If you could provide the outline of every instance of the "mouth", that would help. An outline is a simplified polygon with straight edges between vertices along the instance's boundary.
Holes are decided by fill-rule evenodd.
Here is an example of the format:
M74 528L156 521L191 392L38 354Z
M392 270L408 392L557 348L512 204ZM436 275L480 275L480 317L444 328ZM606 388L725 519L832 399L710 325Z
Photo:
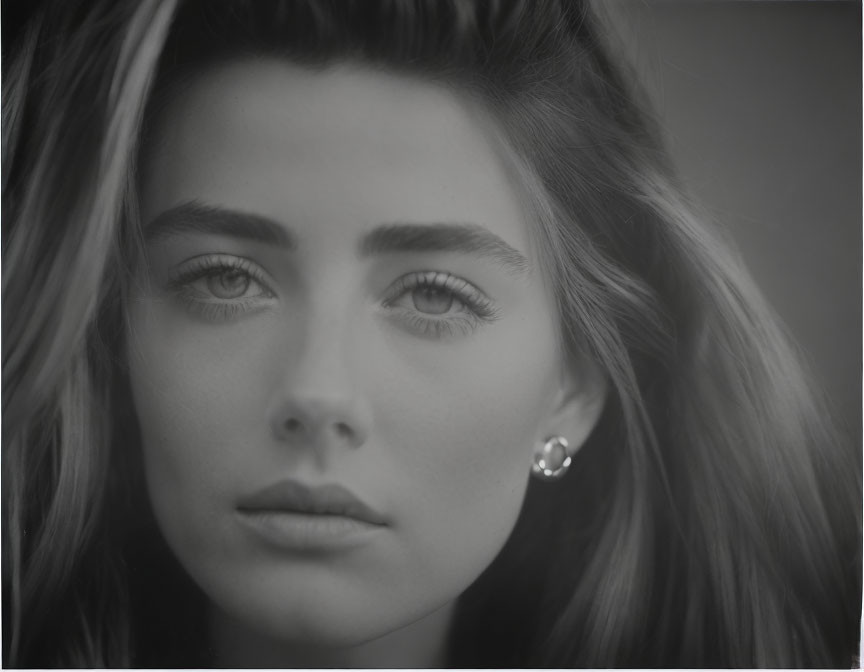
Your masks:
M387 518L342 486L334 484L312 487L288 479L268 487L240 501L237 508L239 518L259 539L282 550L295 551L325 551L355 546L368 540L370 536L388 526Z

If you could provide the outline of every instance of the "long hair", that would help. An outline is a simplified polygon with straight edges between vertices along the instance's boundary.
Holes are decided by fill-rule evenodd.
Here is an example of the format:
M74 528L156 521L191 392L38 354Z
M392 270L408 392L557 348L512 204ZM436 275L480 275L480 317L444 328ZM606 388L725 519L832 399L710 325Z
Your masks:
M130 450L116 424L122 405L122 306L137 229L134 176L139 144L147 144L147 115L189 71L215 59L268 54L317 68L345 60L401 72L445 85L485 109L531 207L538 242L557 301L564 351L574 366L588 358L600 365L610 384L604 415L565 479L555 485L531 484L516 528L496 560L460 600L452 632L451 663L462 666L715 667L850 666L857 640L860 590L860 462L852 448L834 435L790 344L727 243L703 222L680 189L643 96L610 52L609 33L589 2L557 0L260 0L160 2L64 1L36 16L20 37L4 77L3 384L4 664L16 666L126 666L146 661L146 651L135 654L129 561L116 527L124 486L117 456Z

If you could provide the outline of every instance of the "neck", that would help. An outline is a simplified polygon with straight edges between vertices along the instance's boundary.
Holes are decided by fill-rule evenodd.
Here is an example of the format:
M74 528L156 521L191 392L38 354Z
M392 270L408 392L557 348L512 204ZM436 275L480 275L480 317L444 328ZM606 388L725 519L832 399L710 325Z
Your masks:
M216 667L225 668L438 668L446 666L446 649L448 632L454 605L450 604L409 625L373 640L349 647L318 647L296 642L276 639L260 634L217 609L211 609L210 629Z

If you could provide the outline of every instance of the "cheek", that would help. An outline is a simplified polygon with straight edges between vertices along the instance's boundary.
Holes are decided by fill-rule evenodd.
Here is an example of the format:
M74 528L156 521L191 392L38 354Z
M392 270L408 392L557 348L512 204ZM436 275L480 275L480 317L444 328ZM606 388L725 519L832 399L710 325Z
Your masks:
M200 550L213 535L210 526L220 524L220 517L234 505L225 493L238 493L238 482L255 453L251 446L267 446L266 406L260 390L262 377L255 337L241 328L229 339L211 337L205 331L166 317L157 306L142 304L132 311L128 355L131 387L142 436L143 454L151 502L168 540L182 539L182 547Z
M376 423L388 449L388 462L394 465L395 485L400 500L409 504L405 530L418 554L413 560L422 566L434 558L430 573L439 572L443 566L478 575L497 554L513 527L521 507L530 472L533 443L539 434L553 383L557 378L557 350L552 328L542 329L542 318L495 331L480 332L472 339L433 354L419 346L388 349L392 372L380 394L390 412Z
M486 351L439 369L424 377L413 376L402 385L394 385L391 390L404 390L391 398L389 405L394 412L388 423L392 432L405 438L396 441L403 446L393 459L419 478L427 477L450 494L469 492L474 499L482 495L494 495L496 483L507 480L512 484L514 474L523 475L529 471L532 438L537 430L544 407L542 400L546 395L547 368L529 358L502 360ZM535 363L544 371L538 373Z

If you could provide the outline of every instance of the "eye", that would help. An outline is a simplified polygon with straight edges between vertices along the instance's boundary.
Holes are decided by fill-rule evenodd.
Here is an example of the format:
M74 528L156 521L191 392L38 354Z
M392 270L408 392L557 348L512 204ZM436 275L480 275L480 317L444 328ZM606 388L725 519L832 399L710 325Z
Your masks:
M249 259L223 254L215 254L196 257L183 263L169 282L169 288L182 302L190 312L212 321L227 320L268 304L276 296L266 284L264 271Z
M411 291L411 297L413 305L419 312L423 313L439 315L449 312L453 306L455 299L452 292L440 288L432 287L418 287Z
M254 281L248 274L241 270L233 269L226 269L205 277L207 290L216 297L222 299L233 299L238 298L246 293L250 286Z
M483 324L493 322L498 318L498 312L492 301L480 290L466 280L445 272L428 271L409 274L398 279L388 291L383 306L392 312L393 316L418 335L435 337L471 333Z

